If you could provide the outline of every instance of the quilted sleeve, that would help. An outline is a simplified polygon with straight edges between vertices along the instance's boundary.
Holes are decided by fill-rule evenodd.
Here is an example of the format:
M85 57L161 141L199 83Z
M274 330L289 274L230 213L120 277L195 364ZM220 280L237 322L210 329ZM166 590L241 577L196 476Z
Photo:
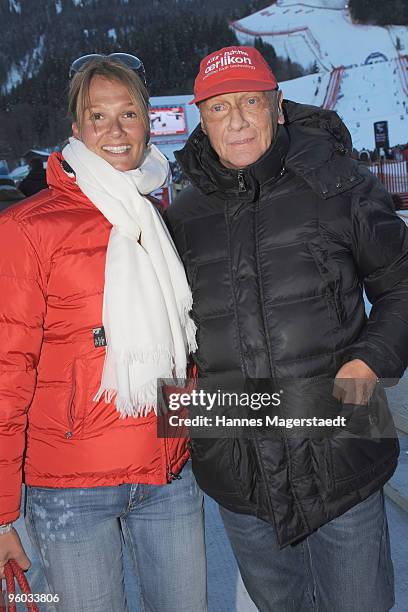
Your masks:
M43 275L38 255L23 227L8 213L0 215L0 394L0 524L13 521L19 517L23 461L27 415L36 385L36 371L42 343L44 318L46 306Z
M408 228L392 209L391 200L379 184L367 198L358 198L354 201L353 218L353 253L356 260L360 278L364 285L368 298L373 306L363 333L354 347L352 358L359 358L366 362L379 377L397 379L402 376L408 363Z

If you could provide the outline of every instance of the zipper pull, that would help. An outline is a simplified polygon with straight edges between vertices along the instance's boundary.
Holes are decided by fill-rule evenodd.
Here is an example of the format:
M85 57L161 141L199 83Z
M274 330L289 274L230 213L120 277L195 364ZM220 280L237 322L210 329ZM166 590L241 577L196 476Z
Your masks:
M246 186L243 174L243 170L239 170L237 175L238 181L238 191L241 193L247 191Z
M182 478L182 476L178 474L175 474L169 467L168 469L168 475L171 481L172 480L181 480Z

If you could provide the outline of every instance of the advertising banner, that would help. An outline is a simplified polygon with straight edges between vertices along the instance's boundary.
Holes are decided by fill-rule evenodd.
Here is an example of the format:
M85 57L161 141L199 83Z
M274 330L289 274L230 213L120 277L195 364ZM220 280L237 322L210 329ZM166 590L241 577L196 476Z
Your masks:
M153 106L150 110L149 115L150 113L151 136L165 136L181 134L185 134L187 130L185 115L185 109L181 106L167 106L157 107Z

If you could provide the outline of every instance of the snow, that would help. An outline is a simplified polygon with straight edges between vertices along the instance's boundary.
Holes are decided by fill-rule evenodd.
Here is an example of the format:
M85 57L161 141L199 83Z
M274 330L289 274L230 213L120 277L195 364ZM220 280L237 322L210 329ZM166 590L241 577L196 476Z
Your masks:
M30 78L36 74L43 60L45 48L45 35L40 35L38 44L31 53L27 53L24 58L17 63L13 62L10 67L8 74L1 89L3 93L8 93L15 87L22 82L24 78Z
M21 6L19 1L17 0L9 0L9 10L12 11L14 10L16 13L21 14Z
M344 8L345 2L314 0L307 0L303 3L292 0L281 0L277 3L231 24L241 44L252 43L256 36L261 36L264 41L273 45L278 55L287 57L307 68L316 60L321 71L331 70L333 67L359 65L364 64L372 53L381 53L386 61L398 55L396 48L398 36L401 47L408 50L408 28L397 26L382 27L371 25L362 25L352 23L348 9Z
M408 50L407 27L401 26L394 26L388 30L393 43L397 49L399 44L399 54L408 54Z
M42 62L44 54L45 48L45 36L44 34L40 36L39 41L37 47L33 50L29 64L28 77L31 78L35 73L38 69Z
M56 13L59 14L61 13L63 9L61 0L55 0L55 5Z
M333 108L344 120L352 135L354 148L360 149L364 147L371 150L375 148L373 123L377 121L388 120L390 146L408 142L408 87L404 91L403 77L400 65L397 60L392 60L355 68L345 69L341 77L336 99ZM325 99L328 86L330 82L330 73L315 74L280 83L285 98L302 103L322 106Z
M260 11L231 24L242 44L253 44L255 36L261 36L263 40L273 45L277 54L300 64L307 69L315 62L321 72L281 83L285 98L334 110L342 117L351 132L354 146L358 149L364 148L375 149L373 122L387 120L389 125L390 146L408 142L408 60L403 56L408 54L408 28L401 26L384 27L352 23L345 0L277 0L277 2Z
M347 0L305 0L301 3L295 1L297 0L277 0L276 4L279 6L280 5L287 7L287 6L303 4L301 5L307 8L316 7L338 9L343 9L347 4Z
M112 28L108 30L108 37L112 39L115 43L117 40L117 36L116 29L114 28Z
M19 69L13 61L9 70L8 74L4 83L2 87L2 93L7 93L11 91L15 87L23 81L23 75Z
M30 166L28 165L24 165L16 168L11 172L10 172L9 176L12 180L17 181L21 180L26 177L30 170Z

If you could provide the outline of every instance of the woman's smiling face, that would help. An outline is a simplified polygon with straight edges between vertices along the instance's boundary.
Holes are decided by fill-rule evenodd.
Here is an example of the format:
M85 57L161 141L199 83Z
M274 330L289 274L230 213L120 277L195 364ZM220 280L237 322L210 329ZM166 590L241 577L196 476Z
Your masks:
M125 171L137 168L141 165L145 151L146 141L146 133L140 110L134 103L126 86L118 80L112 80L96 74L92 79L89 89L89 107L85 108L81 123L81 132L75 121L72 125L73 135L80 140L92 151L104 159L118 170Z

